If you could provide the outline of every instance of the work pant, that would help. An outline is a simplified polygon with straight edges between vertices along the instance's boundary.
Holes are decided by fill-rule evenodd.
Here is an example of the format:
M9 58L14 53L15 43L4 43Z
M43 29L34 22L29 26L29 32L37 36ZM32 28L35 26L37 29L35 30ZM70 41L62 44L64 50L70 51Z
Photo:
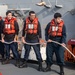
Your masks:
M25 52L24 58L27 62L31 48L31 46L32 46L35 52L37 60L40 62L42 62L42 59L40 51L40 45L30 45L24 44ZM26 40L26 42L31 43L37 43L39 41L37 40L30 40L32 41Z
M57 63L59 66L65 65L64 64L64 48L63 47L59 45L55 46L55 44L53 43L47 43L46 51L47 59L46 60L47 64L52 65L53 63L53 55L55 52Z
M9 59L10 55L10 51L11 49L14 56L15 59L19 59L19 55L16 45L16 43L12 42L14 43L8 44L4 44L6 52L6 59Z

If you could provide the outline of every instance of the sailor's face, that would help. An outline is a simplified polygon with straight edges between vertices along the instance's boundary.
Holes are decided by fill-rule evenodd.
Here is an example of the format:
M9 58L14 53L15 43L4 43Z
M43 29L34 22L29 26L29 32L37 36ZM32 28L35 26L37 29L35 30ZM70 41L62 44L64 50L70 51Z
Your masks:
M31 20L35 20L33 19L37 16L35 14L31 14L30 17Z
M12 17L12 13L9 13L7 16L8 19L11 19Z
M62 19L59 17L55 19L57 23L60 23Z

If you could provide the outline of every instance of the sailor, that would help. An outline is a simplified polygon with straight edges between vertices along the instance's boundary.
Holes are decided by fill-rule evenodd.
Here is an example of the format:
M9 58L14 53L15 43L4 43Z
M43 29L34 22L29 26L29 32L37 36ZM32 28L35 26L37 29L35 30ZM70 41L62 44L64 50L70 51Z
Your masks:
M1 61L3 64L4 58L4 45L0 40L0 53L2 55L2 59ZM0 17L0 39L1 40L2 28L4 24L4 23L1 16Z
M6 59L4 63L4 64L8 64L9 63L10 53L10 49L11 49L15 59L16 59L16 63L15 66L18 66L19 64L19 54L15 44L16 42L16 37L18 36L19 28L18 24L15 18L13 18L12 13L11 11L7 11L6 13L6 17L4 21L3 32L4 37L2 37L2 42L9 42L7 43L11 42L13 43L8 44L6 43L4 44L6 52ZM13 41L15 42L12 42Z
M54 15L54 19L51 20L51 22L49 22L45 30L45 35L46 41L48 41L46 49L46 55L47 57L46 62L47 66L44 71L46 72L51 70L51 67L53 63L53 55L55 52L57 63L60 67L60 75L64 75L64 71L63 66L65 65L64 62L64 48L61 46L52 42L52 40L56 41L60 43L64 46L66 45L66 28L64 24L64 21L60 18L63 16L59 13L55 13Z
M42 69L42 58L40 52L40 45L37 44L33 45L32 44L30 45L26 44L26 42L29 43L41 43L42 42L41 39L42 41L41 36L41 27L37 17L36 16L35 12L34 11L30 11L29 13L29 17L26 18L23 29L22 36L22 42L24 43L24 47L26 51L25 50L24 61L20 66L20 68L27 67L27 63L30 51L31 47L32 46L35 52L36 56L37 59L39 64L38 71L41 71ZM25 36L25 37L24 38L24 36Z

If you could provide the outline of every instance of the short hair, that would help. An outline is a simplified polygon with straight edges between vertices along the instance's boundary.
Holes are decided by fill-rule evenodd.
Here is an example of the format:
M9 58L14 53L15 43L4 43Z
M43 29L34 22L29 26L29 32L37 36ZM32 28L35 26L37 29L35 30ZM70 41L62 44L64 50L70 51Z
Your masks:
M62 17L63 16L59 13L55 13L54 16L54 18Z
M29 15L34 14L36 13L34 11L30 11L29 14Z
M6 14L7 16L10 12L12 15L12 12L11 11L7 11Z

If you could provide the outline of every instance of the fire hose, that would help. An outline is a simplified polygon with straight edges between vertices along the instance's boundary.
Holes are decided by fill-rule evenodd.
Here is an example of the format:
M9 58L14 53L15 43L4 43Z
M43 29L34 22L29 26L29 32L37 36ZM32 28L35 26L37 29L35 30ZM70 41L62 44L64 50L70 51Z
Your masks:
M62 46L63 47L75 58L75 56L67 47L56 41L52 41L52 42Z
M51 42L55 43L63 47L75 58L75 56L67 47L56 41L54 41L52 40ZM30 45L34 45L41 44L45 44L49 41L47 41L43 43L27 43L27 42L24 44ZM12 42L4 42L2 43L10 44L14 42L15 41L10 41ZM20 41L16 41L18 44L18 42L23 43ZM0 39L0 41L1 41L1 40Z

